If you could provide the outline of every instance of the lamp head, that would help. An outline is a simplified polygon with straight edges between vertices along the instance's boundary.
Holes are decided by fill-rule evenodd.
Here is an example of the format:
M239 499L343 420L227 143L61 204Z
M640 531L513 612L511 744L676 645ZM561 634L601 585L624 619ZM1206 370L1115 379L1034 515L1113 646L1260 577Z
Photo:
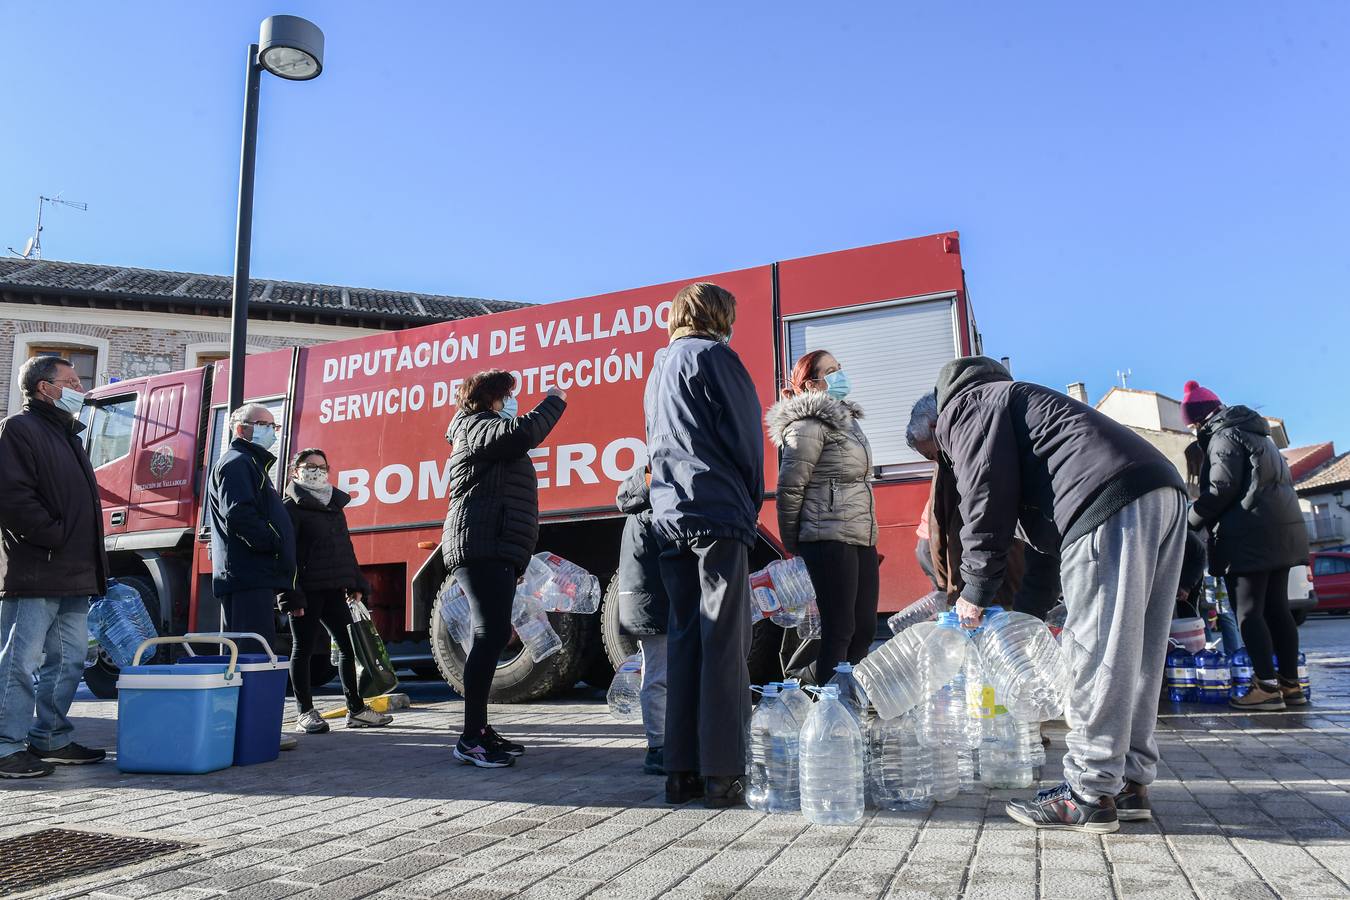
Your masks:
M317 26L305 19L289 15L276 15L263 20L260 30L258 61L268 71L283 79L300 81L313 79L321 73L323 65L324 35Z

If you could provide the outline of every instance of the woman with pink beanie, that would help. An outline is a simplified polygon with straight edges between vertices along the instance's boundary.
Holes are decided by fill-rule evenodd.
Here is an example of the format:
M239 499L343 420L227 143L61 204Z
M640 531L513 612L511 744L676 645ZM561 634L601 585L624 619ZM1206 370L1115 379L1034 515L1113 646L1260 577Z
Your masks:
M1299 636L1288 603L1288 576L1290 567L1306 562L1309 550L1308 538L1289 468L1270 436L1270 428L1264 416L1244 406L1224 406L1216 394L1193 381L1186 382L1180 410L1184 421L1197 429L1197 439L1203 454L1200 470L1200 492L1187 517L1192 530L1208 529L1210 573L1224 578L1230 597L1234 600L1242 636L1250 654L1255 678L1250 693L1229 702L1239 709L1278 710L1306 703L1298 681ZM1278 675L1272 663L1272 654L1278 659Z

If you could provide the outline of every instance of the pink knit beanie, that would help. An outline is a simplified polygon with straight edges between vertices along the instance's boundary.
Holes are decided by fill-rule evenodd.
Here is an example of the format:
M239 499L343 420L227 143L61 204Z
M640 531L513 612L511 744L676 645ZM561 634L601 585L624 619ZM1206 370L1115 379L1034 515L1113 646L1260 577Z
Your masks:
M1192 380L1186 382L1181 403L1181 415L1184 422L1189 425L1200 425L1214 412L1222 406L1220 399L1215 393Z

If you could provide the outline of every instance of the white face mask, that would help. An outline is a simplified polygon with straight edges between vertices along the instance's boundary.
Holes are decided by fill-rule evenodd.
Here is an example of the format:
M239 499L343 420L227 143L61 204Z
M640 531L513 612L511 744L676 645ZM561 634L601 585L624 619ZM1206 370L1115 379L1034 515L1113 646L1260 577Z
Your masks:
M60 398L55 401L55 405L73 416L77 416L81 410L83 405L83 394L68 387L63 386Z
M328 477L326 472L311 469L301 468L298 471L297 483L303 486L316 489L321 488L328 483Z
M514 419L518 413L518 402L515 396L507 396L503 402L503 407L499 414L504 418L509 419Z
M274 445L277 437L275 425L261 424L256 424L252 426L252 433L251 442L265 450L268 449Z

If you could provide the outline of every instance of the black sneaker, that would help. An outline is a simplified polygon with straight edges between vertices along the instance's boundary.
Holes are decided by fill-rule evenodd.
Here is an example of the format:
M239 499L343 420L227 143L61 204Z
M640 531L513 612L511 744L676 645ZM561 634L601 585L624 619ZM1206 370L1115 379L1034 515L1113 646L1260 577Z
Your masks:
M696 773L686 772L667 773L665 792L666 802L670 804L682 804L704 796L704 780Z
M704 779L704 805L708 808L712 809L733 807L745 804L745 781L744 776L709 776Z
M1017 822L1038 829L1067 830L1101 834L1114 833L1120 828L1114 797L1103 797L1095 803L1076 796L1065 782L1055 787L1038 792L1033 799L1010 801L1006 807L1007 814Z
M654 748L649 748L646 752L643 767L644 774L655 775L665 775L663 748L658 747Z
M54 766L38 758L27 750L21 750L0 758L0 778L31 778L51 775L54 771Z
M490 726L483 730L483 739L484 743L513 757L523 756L526 748L521 744L505 739Z
M500 768L512 766L514 762L514 758L504 751L488 745L481 737L477 740L471 742L465 736L461 736L453 752L454 757L464 763L485 768Z
M1127 780L1123 789L1115 798L1115 803L1118 820L1123 822L1148 821L1152 819L1151 805L1149 800L1147 787L1132 781Z
M32 755L45 762L55 765L81 765L98 763L103 761L107 755L105 750L88 748L73 741L61 748L45 751L30 746L29 751Z

